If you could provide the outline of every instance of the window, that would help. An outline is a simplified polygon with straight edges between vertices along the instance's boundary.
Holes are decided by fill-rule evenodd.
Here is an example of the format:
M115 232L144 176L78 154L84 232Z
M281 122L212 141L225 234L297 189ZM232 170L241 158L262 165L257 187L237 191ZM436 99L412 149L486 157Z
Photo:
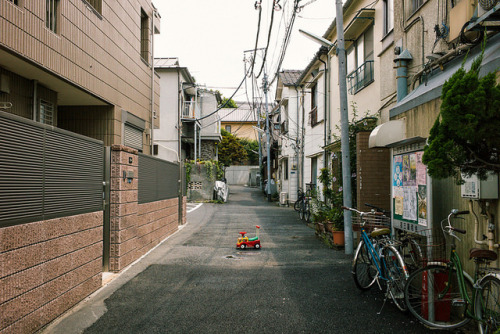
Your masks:
M149 19L147 15L143 9L141 9L141 23L140 48L141 56L144 61L149 64L149 23L148 25Z
M46 0L46 27L55 33L57 32L58 26L59 3L59 0Z
M54 104L50 102L44 100L40 100L39 112L39 116L38 121L43 124L54 125Z
M315 185L317 181L317 168L318 166L317 157L313 157L312 159L311 157L311 181L310 183Z
M231 133L231 125L225 125L225 130L230 133Z
M384 34L387 34L394 29L394 0L385 0L384 3Z
M84 0L87 4L94 8L94 10L100 14L102 14L102 0Z
M317 111L318 113L318 107L317 103L318 103L317 98L318 94L317 87L317 83L314 83L311 87L311 110L309 116L309 122L312 127L315 126L318 122Z
M283 180L288 180L288 159L283 159Z
M348 74L347 79L349 86L349 90L350 94L354 94L361 89L373 82L374 78L373 59L374 59L373 42L373 26L370 26L349 48L347 51L347 72Z
M125 124L124 131L124 145L138 150L139 152L143 152L143 131L140 129L129 124Z
M411 14L412 14L419 9L422 5L424 1L425 0L410 0L411 2L411 8L410 6Z
M19 4L19 0L6 0L8 1L12 3L13 3L13 4L18 6Z

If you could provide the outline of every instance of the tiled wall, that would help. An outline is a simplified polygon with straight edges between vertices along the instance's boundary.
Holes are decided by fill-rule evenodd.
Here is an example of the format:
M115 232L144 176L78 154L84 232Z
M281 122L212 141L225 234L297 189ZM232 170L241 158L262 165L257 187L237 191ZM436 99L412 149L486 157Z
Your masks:
M366 211L369 209L363 204L368 203L374 205L386 210L390 210L391 191L390 187L391 183L390 149L386 148L369 148L368 143L370 132L359 132L357 136L356 144L357 148L357 194L358 210Z
M45 1L19 1L19 6L8 0L0 0L0 46L22 60L34 65L88 92L117 107L113 116L114 121L121 122L121 109L129 111L146 121L146 128L150 128L151 113L150 109L151 99L151 67L142 58L140 53L141 21L141 10L145 11L151 21L153 10L151 0L136 0L126 1L102 0L102 16L90 9L88 4L81 0L73 0L59 1L58 27L56 34L45 27ZM159 77L154 75L155 85L155 110L159 110ZM114 144L120 144L121 127L114 127L113 132L118 135L111 138ZM158 18L154 21L159 25Z
M30 333L39 329L101 287L102 273L102 212L91 213L8 227L0 229L0 333Z
M178 198L162 200L150 203L138 204L138 169L138 161L137 150L115 144L112 148L111 157L111 202L110 207L111 234L110 257L110 271L118 272L139 258L162 241L166 237L176 231L178 227ZM134 177L130 182L122 177L124 172L133 172Z

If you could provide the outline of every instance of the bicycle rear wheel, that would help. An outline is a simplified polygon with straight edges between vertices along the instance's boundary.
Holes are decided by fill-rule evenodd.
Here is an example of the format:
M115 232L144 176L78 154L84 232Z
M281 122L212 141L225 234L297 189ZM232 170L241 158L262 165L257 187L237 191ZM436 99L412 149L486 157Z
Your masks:
M388 291L398 309L404 312L407 310L407 306L405 302L404 293L404 289L408 276L406 266L399 252L392 246L387 246L382 249L382 253L385 265L385 274L388 281Z
M413 239L409 238L401 245L401 253L403 260L407 267L408 272L411 273L420 268L423 262L423 258L422 251L420 245Z
M354 281L359 290L368 290L372 286L376 279L377 275L377 268L373 264L366 244L362 240L356 250L355 255L352 266L352 273Z
M299 207L299 216L301 220L304 220L305 206L305 205L304 201L301 201Z
M294 210L298 212L300 208L301 199L300 201L300 199L296 201L295 200L294 206Z
M414 272L407 281L405 288L405 300L409 310L419 321L428 326L443 329L450 329L457 328L464 325L471 320L466 314L468 306L467 300L461 295L457 273L455 268L450 268L444 265L430 265ZM472 281L470 276L464 274L465 287L468 295L472 296Z
M480 283L480 289L476 291L475 302L475 315L482 321L479 321L479 330L480 334L495 333L500 329L500 279L494 276L485 276Z

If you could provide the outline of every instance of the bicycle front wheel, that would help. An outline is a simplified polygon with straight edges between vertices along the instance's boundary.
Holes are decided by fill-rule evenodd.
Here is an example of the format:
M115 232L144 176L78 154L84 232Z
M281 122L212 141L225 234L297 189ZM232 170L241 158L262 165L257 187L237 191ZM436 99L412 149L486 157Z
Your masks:
M425 325L436 328L445 329L450 329L457 328L464 325L471 320L467 315L467 309L468 305L467 301L460 291L458 276L455 268L450 268L444 265L430 265L414 272L407 281L405 288L405 300L409 310L417 319ZM463 275L467 294L471 297L473 288L471 277L467 275Z
M355 255L352 266L352 273L354 281L359 290L368 290L372 286L376 279L377 275L377 269L374 265L371 259L371 255L366 244L362 240L356 250Z
M307 202L305 203L304 214L304 219L308 224L310 221L310 206L309 202Z
M302 201L301 200L299 207L299 216L301 220L304 220L305 207L305 203Z
M500 279L494 276L486 276L481 281L479 290L477 290L475 298L475 315L480 319L479 324L479 330L480 334L495 333L500 330Z
M397 308L404 312L407 308L404 296L404 292L405 284L408 278L408 274L406 266L400 253L392 246L387 246L382 249L382 253L385 265L385 274L388 281L388 291Z

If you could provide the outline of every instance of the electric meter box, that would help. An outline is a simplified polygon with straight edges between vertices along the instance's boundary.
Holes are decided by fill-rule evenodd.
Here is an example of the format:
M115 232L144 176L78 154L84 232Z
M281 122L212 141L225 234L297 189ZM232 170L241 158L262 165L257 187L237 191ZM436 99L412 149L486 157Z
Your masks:
M462 174L462 178L465 183L461 185L461 195L463 198L478 199L498 199L499 190L498 175L497 173L489 173L486 180L480 180L477 175L472 175L468 177Z

